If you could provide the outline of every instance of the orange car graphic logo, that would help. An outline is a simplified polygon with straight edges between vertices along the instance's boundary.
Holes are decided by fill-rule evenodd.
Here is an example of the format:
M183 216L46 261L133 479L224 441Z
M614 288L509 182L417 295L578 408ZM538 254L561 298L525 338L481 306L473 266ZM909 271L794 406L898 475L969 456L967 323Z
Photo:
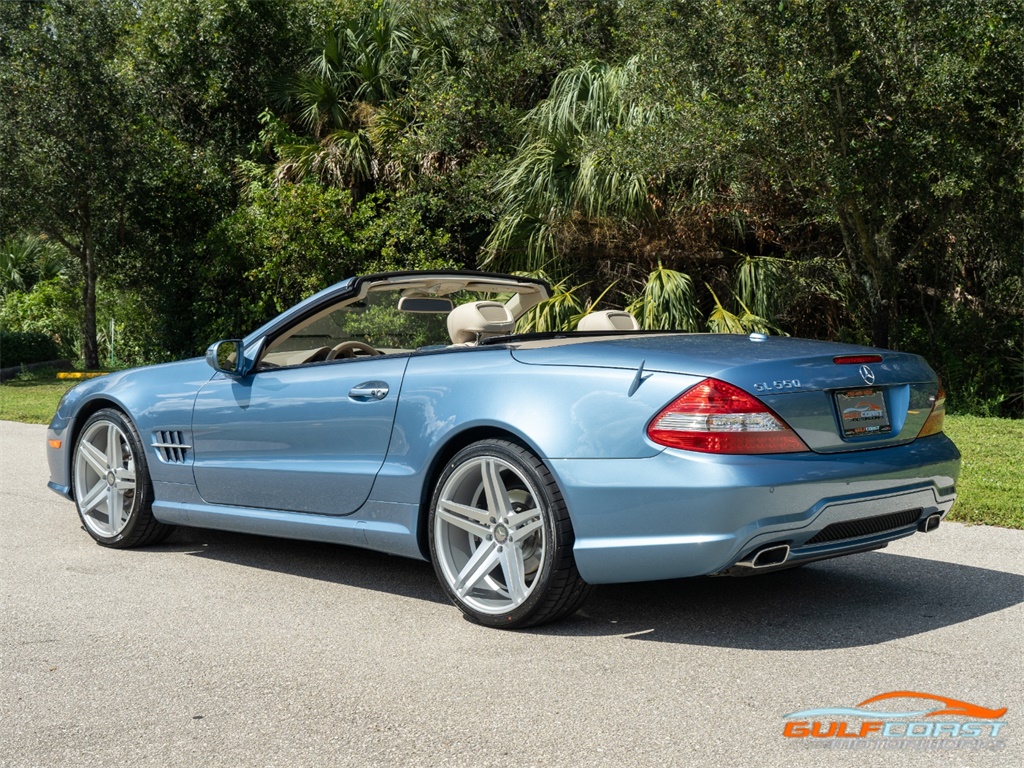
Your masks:
M782 735L792 738L864 738L872 734L887 737L977 737L985 735L995 737L1005 723L998 721L1009 710L1005 707L994 709L948 697L913 691L893 691L871 697L852 707L830 707L804 710L784 715L787 722ZM867 708L880 702L901 698L927 700L932 706L890 711ZM925 718L966 717L970 722L939 722ZM860 723L852 723L839 718L858 718Z
M1007 712L1007 708L995 709L990 709L966 702L946 697L919 692L903 691L894 691L870 698L857 705L858 708L876 702L896 698L911 698L928 699L939 702L945 706L927 712L922 716L932 717L946 715L960 716L983 720L995 720L1001 717ZM876 715L881 713L871 713Z

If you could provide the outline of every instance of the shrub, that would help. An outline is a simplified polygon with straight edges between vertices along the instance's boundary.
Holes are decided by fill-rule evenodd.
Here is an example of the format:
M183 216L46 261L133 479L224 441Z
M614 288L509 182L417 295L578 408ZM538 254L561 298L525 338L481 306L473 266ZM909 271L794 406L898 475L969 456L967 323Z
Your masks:
M19 365L50 361L60 358L60 352L57 345L51 337L44 333L0 330L0 367L11 367Z
M81 298L75 286L70 280L56 278L36 283L28 292L14 291L7 294L0 309L0 322L5 330L45 335L55 343L58 353L45 359L67 358L72 360L78 356L77 346L82 317Z
M156 302L148 290L134 290L126 288L112 287L107 281L100 281L97 286L97 339L101 365L118 368L164 362L175 359L175 355L162 344L163 339L172 338L176 328L180 336L184 324L179 316L152 311ZM114 339L109 338L113 319Z

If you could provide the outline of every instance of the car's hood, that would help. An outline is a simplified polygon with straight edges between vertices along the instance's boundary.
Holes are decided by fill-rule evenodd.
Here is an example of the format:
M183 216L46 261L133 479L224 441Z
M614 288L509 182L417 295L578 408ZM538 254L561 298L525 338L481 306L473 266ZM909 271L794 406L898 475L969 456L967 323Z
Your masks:
M62 399L51 426L61 427L65 419L84 403L95 398L104 398L136 414L183 403L189 406L199 388L215 374L203 357L184 360L118 371L87 380L69 390ZM150 402L153 391L161 396L155 403Z

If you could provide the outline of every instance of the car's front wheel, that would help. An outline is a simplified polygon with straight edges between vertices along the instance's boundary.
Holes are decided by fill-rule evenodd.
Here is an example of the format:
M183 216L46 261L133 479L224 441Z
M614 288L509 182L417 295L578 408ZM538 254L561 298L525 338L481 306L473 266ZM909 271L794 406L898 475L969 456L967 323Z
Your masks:
M457 453L442 472L432 498L429 523L431 558L440 581L451 600L469 617L490 627L519 628L553 621L576 611L591 589L578 574L572 551L574 537L568 511L553 477L539 458L518 444L497 439L478 442Z
M171 527L160 523L152 515L151 506L153 495L144 452L133 424L118 410L107 408L98 411L87 420L78 436L74 454L74 494L79 516L88 533L101 545L116 548L127 548L157 543L171 531Z

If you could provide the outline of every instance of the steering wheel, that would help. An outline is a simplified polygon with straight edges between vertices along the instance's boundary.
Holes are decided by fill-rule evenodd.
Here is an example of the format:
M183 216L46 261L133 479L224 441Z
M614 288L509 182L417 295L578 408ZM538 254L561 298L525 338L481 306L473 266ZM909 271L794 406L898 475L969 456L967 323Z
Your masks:
M325 359L329 361L339 358L352 358L358 356L376 356L384 354L366 343L355 340L348 340L339 343L333 347L327 355Z

